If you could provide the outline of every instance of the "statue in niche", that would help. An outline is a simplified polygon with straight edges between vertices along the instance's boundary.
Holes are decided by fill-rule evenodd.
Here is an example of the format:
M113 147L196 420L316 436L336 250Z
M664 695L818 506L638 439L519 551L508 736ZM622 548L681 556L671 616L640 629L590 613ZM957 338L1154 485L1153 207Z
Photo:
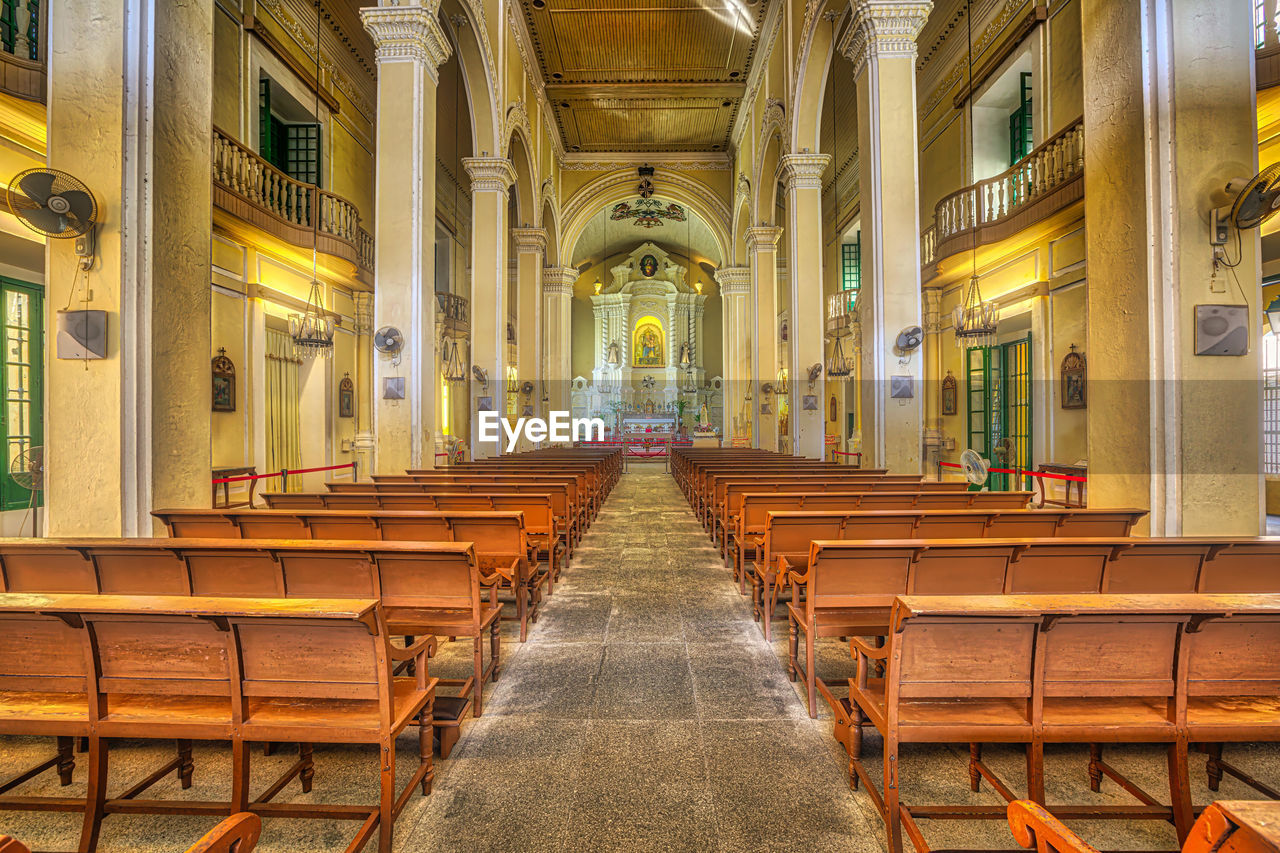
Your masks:
M620 351L617 342L613 342L608 345L606 359L606 363L612 367L616 367L620 362Z

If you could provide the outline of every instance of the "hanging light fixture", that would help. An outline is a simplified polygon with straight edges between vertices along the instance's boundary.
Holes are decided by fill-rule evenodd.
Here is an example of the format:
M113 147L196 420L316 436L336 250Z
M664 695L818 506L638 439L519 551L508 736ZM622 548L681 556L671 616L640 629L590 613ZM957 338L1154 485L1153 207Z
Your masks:
M446 336L442 348L442 357L444 378L451 383L458 383L468 381L466 364L462 358L458 341L454 338Z
M445 380L451 383L468 383L468 362L463 357L459 338L452 333L457 330L447 320L442 329L443 339L441 350L442 373ZM450 236L449 249L451 257L448 267L451 279L453 275L453 235L461 232L460 183L455 175L453 181L453 232ZM468 319L457 297L453 293L453 281L451 280L444 298L446 306L457 305L455 310L460 321ZM460 111L463 96L460 65L455 69L455 109ZM460 157L460 122L455 122L454 159ZM456 29L461 24L455 15L450 21Z
M323 307L323 290L318 279L318 260L317 255L319 214L317 193L313 191L308 194L308 211L313 227L313 273L305 309L301 315L292 315L289 319L289 332L296 352L303 357L329 356L333 353L335 327L333 319L326 314ZM317 124L317 151L319 146L321 45L322 11L320 0L316 2L316 79L314 113Z
M954 309L953 324L957 347L989 346L995 343L998 320L998 308L994 303L986 302L982 296L977 268L977 243L975 234L971 257L972 263L972 274L963 302ZM974 119L972 5L972 0L968 0L966 7L966 21L968 36L968 100L967 105L970 145L970 164L974 164Z

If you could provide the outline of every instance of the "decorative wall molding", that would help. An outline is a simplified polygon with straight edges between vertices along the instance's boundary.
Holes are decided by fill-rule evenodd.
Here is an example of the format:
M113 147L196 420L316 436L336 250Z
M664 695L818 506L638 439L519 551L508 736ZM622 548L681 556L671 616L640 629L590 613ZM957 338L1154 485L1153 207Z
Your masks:
M545 295L571 297L573 296L573 289L579 276L577 269L572 267L546 266L542 272L542 290Z
M660 162L665 169L681 171L724 171L733 168L728 155L696 155L692 159L687 153L638 153L633 155L610 154L608 159L591 159L592 155L568 154L559 161L560 168L565 171L611 171L619 169L633 169L647 163Z
M432 0L431 5L370 7L361 10L362 22L373 39L376 51L376 61L380 65L385 62L414 61L423 63L428 69L433 82L438 81L438 67L450 57L452 49L439 24L437 13L439 0Z
M462 163L472 183L472 193L483 192L501 192L505 197L516 180L516 172L509 159L502 157L473 157L462 159Z
M746 229L745 235L746 245L749 254L753 256L762 253L772 253L776 252L777 245L782 233L783 229L777 226L753 226Z
M736 148L743 135L749 127L749 118L758 93L766 75L768 63L778 35L782 28L782 11L787 4L779 0L772 4L766 15L760 40L761 49L757 50L749 73L745 92L740 104L730 135L731 145Z
M548 243L548 236L546 230L541 228L524 227L520 228L511 228L510 232L517 254L532 253L545 254Z
M869 61L882 57L915 58L917 54L916 39L922 29L933 6L929 0L916 0L912 2L895 2L891 0L854 0L852 7L852 20L839 45L840 52L854 64L854 77L860 75Z
M372 120L377 113L371 94L361 90L358 84L349 76L338 69L333 61L326 60L315 39L313 29L303 26L284 6L280 0L258 0L258 6L266 10L271 16L305 52L314 57L319 57L319 64L337 89L342 92L365 117ZM374 82L371 78L368 82L371 89Z
M726 266L716 271L714 277L720 288L722 297L741 296L749 296L751 289L751 272L749 266Z
M1008 26L1018 12L1026 6L1027 0L1005 0L1004 4L996 16L974 39L973 54L975 58L982 55ZM966 77L968 69L968 52L966 44L963 56L952 65L943 78L932 87L921 101L920 115L927 115ZM926 61L918 64L918 74L930 63Z
M784 177L786 189L789 192L800 189L822 189L822 177L832 160L831 155L807 153L804 154L786 154L780 160L780 167Z

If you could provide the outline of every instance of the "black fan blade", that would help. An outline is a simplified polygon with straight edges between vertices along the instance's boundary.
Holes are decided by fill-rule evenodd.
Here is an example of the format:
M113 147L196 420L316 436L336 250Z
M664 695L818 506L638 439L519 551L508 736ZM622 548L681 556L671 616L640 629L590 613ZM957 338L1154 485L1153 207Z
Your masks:
M87 229L92 223L96 205L90 194L84 191L76 190L71 190L61 194L62 198L68 203L72 218L78 223L80 228Z
M49 173L36 173L25 176L18 184L23 193L43 206L47 203L56 176Z
M65 217L46 208L40 207L23 211L21 215L32 227L48 235L57 236L66 230L67 223Z

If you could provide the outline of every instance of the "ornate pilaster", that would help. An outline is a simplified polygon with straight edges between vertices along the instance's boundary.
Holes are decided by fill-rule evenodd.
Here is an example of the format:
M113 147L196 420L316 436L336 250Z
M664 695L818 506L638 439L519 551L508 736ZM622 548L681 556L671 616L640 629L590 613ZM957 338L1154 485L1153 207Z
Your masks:
M762 252L775 253L778 242L782 234L782 228L774 226L753 226L746 229L745 240L748 253L753 257Z
M916 39L933 7L933 2L895 2L891 0L855 0L852 4L852 20L839 44L840 52L853 63L855 76L860 74L868 61L874 58L906 58L914 61L917 55Z
M755 391L756 406L753 413L753 432L755 446L774 451L778 450L778 434L775 402L759 391L763 384L774 382L779 363L777 280L776 252L778 242L782 235L782 228L775 226L753 226L746 230L745 239L748 255L752 289L746 310L751 331L751 386Z
M752 338L748 305L752 284L751 269L746 266L723 267L714 274L722 296L722 317L723 321L722 354L724 385L724 438L728 440L739 435L750 434L752 426L750 422L743 423L742 412L751 380L751 354L748 346Z
M500 157L473 157L461 159L471 183L473 194L490 192L500 193L505 201L510 188L516 181L516 172L510 160ZM478 224L480 220L473 215L473 221Z
M720 288L722 297L749 296L751 284L750 268L745 266L721 267L714 276Z
M544 254L548 243L548 238L546 229L525 227L526 228L511 228L510 232L518 254L531 253L537 253Z
M942 295L942 288L926 288L922 292L924 302L922 327L926 334L939 334L942 329L942 313L941 309Z
M924 355L918 350L902 360L893 351L893 334L906 326L921 325L919 188L916 101L916 40L934 4L921 0L851 0L851 22L839 44L840 52L854 64L859 109L858 138L860 181L863 188L894 187L891 202L883 192L864 192L861 205L862 247L862 284L859 299L863 338L859 388L864 463L900 474L922 473L922 393L905 399L890 397L891 377L913 376L918 384L925 378Z
M784 185L787 192L792 195L797 191L806 189L822 191L822 176L832 159L831 155L816 153L785 154L781 159L781 166L784 176Z
M411 6L381 6L361 9L361 18L374 43L376 61L380 67L383 63L408 61L423 63L433 83L438 82L437 69L450 57L451 47L439 24L439 0L427 0L427 2Z
M498 455L501 447L492 443L479 443L478 411L482 403L501 413L505 405L507 296L508 276L508 193L517 176L510 160L500 157L472 157L461 161L471 181L473 217L472 239L471 326L473 364L484 372L488 381L483 384L472 378L471 397L473 408L471 435L472 459L478 459Z
M542 275L542 286L544 295L551 296L573 297L573 289L579 275L577 269L573 267L544 267Z

